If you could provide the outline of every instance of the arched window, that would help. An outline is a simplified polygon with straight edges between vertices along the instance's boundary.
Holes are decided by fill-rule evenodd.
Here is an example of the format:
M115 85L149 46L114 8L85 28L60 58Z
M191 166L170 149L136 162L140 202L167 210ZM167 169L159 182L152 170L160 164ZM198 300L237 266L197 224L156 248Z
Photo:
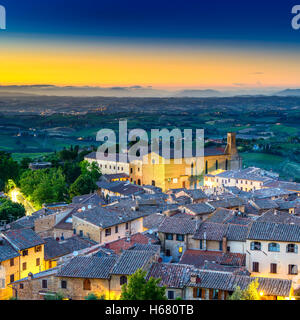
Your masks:
M84 279L83 285L83 289L86 290L91 290L91 283L89 279Z
M261 249L261 243L259 242L251 242L250 248L251 250L260 251Z
M225 166L225 170L228 170L228 159L226 159Z
M280 245L277 243L269 243L268 247L268 251L273 252L280 252Z
M194 166L193 162L191 165L191 176L195 175L194 174L193 170Z
M205 174L208 174L208 161L206 161L205 164Z
M291 253L298 253L298 246L295 244L288 244L286 247L286 252Z
M125 284L127 284L127 277L125 276L121 276L120 279L120 284L121 286Z
M218 169L218 160L216 160L216 164L215 165L217 171Z

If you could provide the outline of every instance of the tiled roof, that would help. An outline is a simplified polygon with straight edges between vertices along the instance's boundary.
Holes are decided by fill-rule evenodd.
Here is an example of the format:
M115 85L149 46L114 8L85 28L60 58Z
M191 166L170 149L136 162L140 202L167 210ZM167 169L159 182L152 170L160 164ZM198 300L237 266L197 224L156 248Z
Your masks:
M241 169L243 170L239 170L225 171L221 173L216 175L216 177L223 178L230 178L237 179L254 181L267 182L272 181L272 179L267 177L264 177L260 175L247 172L247 169Z
M205 221L210 222L219 223L223 223L229 218L234 215L235 215L235 211L226 209L224 208L219 208L209 216Z
M73 197L72 202L74 204L85 204L89 205L90 204L97 205L101 205L105 204L105 200L98 195L97 193L93 193L93 194L84 195Z
M230 208L244 205L245 204L245 200L242 199L237 197L230 197L232 198L227 198L223 200L216 200L208 202L208 204L212 206L216 209L221 207L222 208Z
M258 209L269 209L278 208L278 204L274 201L269 199L257 199L254 201L254 205L258 207Z
M285 224L281 223L277 224L268 222L255 222L251 225L247 239L254 240L278 241L289 242L300 242L300 225L290 224Z
M10 242L10 244L17 248L18 250L22 250L26 249L43 244L44 244L44 240L33 231L34 230L28 229L17 229L19 230L14 230L8 231L3 233L4 237Z
M9 243L9 242L0 236L0 262L8 260L16 257L20 255L17 250L14 249Z
M160 245L150 244L135 243L131 248L128 249L131 250L136 250L147 251L151 251L157 253L161 252L160 251Z
M82 257L76 257L74 258L58 272L57 276L62 277L82 278L101 279L110 279L110 273L116 261L116 257L99 257L95 256L89 257L84 256Z
M206 214L212 213L215 209L210 204L206 203L194 203L196 204L191 204L183 206L183 209L186 209L186 211L190 211L197 215Z
M252 277L240 275L235 275L231 273L220 272L199 270L197 273L200 280L196 283L189 282L188 286L205 288L212 289L216 289L228 291L234 291L237 285L243 290L246 289L249 284L256 279L256 277ZM263 291L265 295L285 296L289 296L292 286L292 281L290 280L271 278L257 278L259 283L258 291Z
M144 191L144 189L140 186L134 185L128 182L118 181L114 181L116 182L98 182L96 183L99 188L101 189L108 190L111 192L119 194L126 196L134 195L136 194L143 193Z
M124 238L105 244L105 248L111 249L112 250L117 254L121 254L123 251L128 249L132 247L133 245L138 244L149 244L149 240L150 238L145 235L141 233L136 233L138 234L131 235L129 239L130 239L129 242L127 238ZM154 243L156 242L153 238L150 243Z
M291 191L300 191L300 183L284 181L274 181L274 180L270 182L264 184L264 186L271 188L276 188L285 189Z
M145 217L143 220L143 224L144 228L150 229L154 229L158 228L158 227L161 223L165 217L164 215L156 213L154 213L150 215Z
M124 275L130 275L134 273L139 269L144 267L152 260L154 256L154 252L152 251L134 250L127 250L122 253L115 265L111 273L113 274Z
M44 255L45 253L45 260L47 260L66 255L76 251L90 247L94 244L93 243L87 240L85 240L76 236L67 239L63 241L57 241L53 238L52 237L43 239L45 240Z
M275 210L271 209L272 210L269 210L264 213L256 219L256 222L261 222L280 223L289 224L293 223L299 225L300 225L300 218L291 214L287 212Z
M223 237L226 235L227 225L216 223L204 222L202 223L201 223L199 227L195 233L193 238L196 239L203 239L215 241L222 241Z
M94 208L75 213L74 216L93 224L97 226L102 228L106 228L123 223L135 220L144 216L148 214L141 211L126 210L122 211L109 207L96 207Z
M228 224L228 227L226 231L226 236L227 240L232 241L246 241L247 233L248 235L249 228L246 224L246 226L242 225Z
M182 218L165 217L165 218L159 226L158 228L158 232L166 233L181 234L193 234L196 230L197 225L197 221L189 219L183 218Z
M97 157L97 152L93 152L85 156L85 159L95 160L95 161L99 159L99 160L103 160L105 159L100 159L101 158ZM119 154L117 153L113 155L113 153L111 156L115 156L115 161L118 162L120 161L119 156ZM128 158L127 156L125 162L121 162L124 163L129 163Z
M220 251L214 251L192 250L186 250L180 259L180 263L183 264L192 265L198 268L202 268L206 261L213 262L222 265L233 266L238 267L245 266L246 256L245 254L233 253L224 253Z
M180 264L162 263L153 263L147 275L146 279L148 280L152 277L157 279L161 279L160 286L165 286L168 288L183 288L189 280L190 273L193 269L193 266L189 266Z
M281 196L288 195L295 193L295 192L287 190L288 189L271 188L268 188L264 189L254 190L252 193L252 197L259 199L270 198L275 196L277 197Z

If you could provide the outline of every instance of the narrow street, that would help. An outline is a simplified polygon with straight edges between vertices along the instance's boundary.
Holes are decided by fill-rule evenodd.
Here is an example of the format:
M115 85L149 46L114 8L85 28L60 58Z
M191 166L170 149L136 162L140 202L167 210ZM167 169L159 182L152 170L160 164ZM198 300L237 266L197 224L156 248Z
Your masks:
M26 215L31 215L36 211L37 211L33 206L22 194L18 188L15 188L9 192L8 195L13 202L16 202L24 205L26 211Z

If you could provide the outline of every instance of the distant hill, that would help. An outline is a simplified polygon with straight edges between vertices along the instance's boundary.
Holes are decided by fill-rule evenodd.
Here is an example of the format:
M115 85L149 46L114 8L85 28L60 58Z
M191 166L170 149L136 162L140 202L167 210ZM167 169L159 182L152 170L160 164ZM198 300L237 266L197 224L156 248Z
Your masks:
M218 97L224 95L220 91L209 89L205 89L207 90L185 90L181 91L176 94L177 97Z
M276 95L283 96L300 96L300 89L287 89L282 91L281 91L276 94Z

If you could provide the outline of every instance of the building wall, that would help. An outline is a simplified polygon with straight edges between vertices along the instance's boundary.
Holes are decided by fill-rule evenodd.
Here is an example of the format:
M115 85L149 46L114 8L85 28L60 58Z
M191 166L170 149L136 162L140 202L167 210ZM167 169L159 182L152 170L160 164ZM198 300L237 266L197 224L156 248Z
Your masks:
M21 254L20 259L20 279L27 277L30 272L34 274L39 272L44 271L44 244L40 245L41 249L41 251L36 253L35 249L36 247L29 248L28 250L28 254L29 255L25 256L22 255L23 251L19 252ZM24 271L23 267L23 263L26 263L26 268ZM37 263L36 259L40 259L40 263L38 266Z
M5 276L5 287L4 289L0 289L0 300L6 300L13 296L12 288L7 285L11 282L10 280L10 276L14 274L14 281L20 280L19 279L19 261L20 257L17 257L13 259L14 264L12 267L10 264L10 260L2 261L0 264L1 271L1 275Z
M107 300L109 296L109 280L105 279L89 279L91 286L91 290L84 290L84 284L85 278L70 278L58 277L57 282L57 288L56 290L60 292L65 297L74 300L84 300L85 297L92 293L98 296L104 295ZM65 289L61 288L61 281L63 280L67 281L67 288Z
M111 235L106 236L106 229L103 229L92 224L77 217L73 216L73 229L76 229L76 234L80 234L81 229L83 233L83 236L102 244L114 241L126 237L127 233L132 234L143 232L144 228L143 227L143 219L142 217L132 221L128 221L128 229L126 229L126 223L122 223L118 225L117 224L118 230L116 234L116 226L110 227L111 231Z
M251 241L247 239L246 244L246 268L250 271L252 276L286 279L293 281L293 286L296 287L300 286L300 243L297 243L298 247L298 253L286 253L286 246L289 242L275 242L280 244L280 252L268 252L268 244L274 241L261 241L261 251L250 250L250 245ZM288 264L297 265L299 274L297 275L288 275ZM277 263L277 274L270 273L270 263ZM253 262L259 262L259 272L253 272L252 266Z
M84 159L90 163L95 162L96 162L101 170L102 174L109 174L122 173L126 173L128 176L129 174L129 163L112 161L104 160L100 160L90 159L87 157Z
M49 293L53 293L58 292L57 287L58 289L58 279L54 276L49 276L47 277L39 278L37 279L25 280L21 282L13 285L14 291L14 297L16 297L17 295L18 300L44 300L45 295L41 295L40 292L41 291ZM42 280L43 280L46 279L47 281L47 289L42 288ZM22 283L23 285L23 289L21 289L20 284Z

